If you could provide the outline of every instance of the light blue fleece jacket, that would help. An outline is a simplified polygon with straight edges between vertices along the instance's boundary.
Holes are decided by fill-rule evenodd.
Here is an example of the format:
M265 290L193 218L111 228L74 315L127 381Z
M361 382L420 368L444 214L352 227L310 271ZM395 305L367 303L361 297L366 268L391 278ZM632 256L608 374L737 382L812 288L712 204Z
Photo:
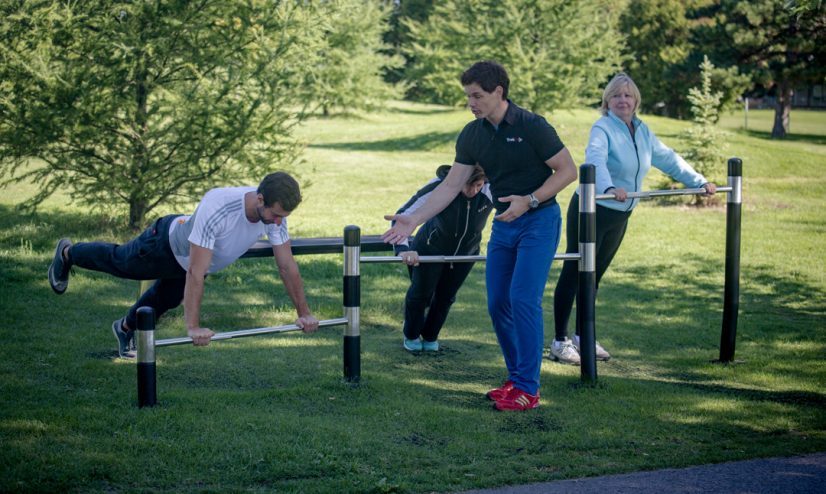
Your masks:
M585 163L595 165L596 177L596 194L602 194L612 187L622 188L629 192L638 192L642 190L643 179L653 165L676 180L691 188L699 187L708 181L672 149L664 145L642 121L635 116L633 122L635 133L633 137L627 125L609 110L607 114L596 121L591 130L586 151ZM598 200L598 204L615 210L631 211L640 199L632 199L622 202L611 200Z

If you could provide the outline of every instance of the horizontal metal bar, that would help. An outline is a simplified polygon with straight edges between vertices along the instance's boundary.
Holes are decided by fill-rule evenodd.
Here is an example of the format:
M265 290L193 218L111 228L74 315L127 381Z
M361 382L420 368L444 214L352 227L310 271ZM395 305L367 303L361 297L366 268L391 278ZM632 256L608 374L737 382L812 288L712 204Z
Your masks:
M692 188L690 189L672 189L656 190L637 192L630 192L626 195L629 199L638 198L646 198L666 196L685 195L692 195L705 194L706 192L704 188ZM610 200L615 199L615 195L612 193L605 194L596 194L596 200ZM716 188L716 193L728 192L732 190L732 187L728 186L721 186Z
M277 333L302 330L296 324L289 325L240 330L227 332L217 333L210 340L215 341L273 333ZM155 341L155 347L171 346L192 343L192 339L188 337L182 337ZM347 323L347 318L339 318L319 321L319 327L342 325Z
M332 254L341 254L343 251L344 243L342 237L322 237L318 238L295 238L291 239L291 248L293 255ZM380 235L362 235L360 244L362 252L392 252L393 246L382 241ZM258 241L240 257L247 258L272 257L273 253L271 245L266 241Z
M466 256L419 256L419 263L437 263L486 261L486 256L482 255ZM402 258L398 256L360 256L360 262L367 263L386 263L401 262ZM554 258L556 260L580 260L580 253L557 253Z

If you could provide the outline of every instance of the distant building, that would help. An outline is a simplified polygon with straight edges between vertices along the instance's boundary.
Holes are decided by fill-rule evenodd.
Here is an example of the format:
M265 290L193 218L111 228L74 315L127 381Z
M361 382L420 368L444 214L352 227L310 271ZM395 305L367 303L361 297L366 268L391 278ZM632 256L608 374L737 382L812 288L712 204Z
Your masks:
M810 85L797 88L794 90L792 102L792 107L803 108L826 108L826 98L824 98L824 85L820 84L821 85Z
M820 109L826 109L826 86L822 84L801 86L794 89L792 99L792 107L797 108ZM766 92L758 90L753 92L748 97L749 109L774 109L776 102L774 88Z

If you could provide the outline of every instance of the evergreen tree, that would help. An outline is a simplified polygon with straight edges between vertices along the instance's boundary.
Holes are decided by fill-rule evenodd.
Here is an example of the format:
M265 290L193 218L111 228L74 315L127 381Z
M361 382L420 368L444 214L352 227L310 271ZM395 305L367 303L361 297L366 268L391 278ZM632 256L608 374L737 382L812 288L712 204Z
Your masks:
M336 0L318 4L319 18L323 20L322 28L324 43L319 54L318 64L314 69L307 88L311 93L307 96L320 105L325 115L336 109L346 111L363 109L368 110L377 108L385 101L402 97L403 87L384 82L384 72L398 69L405 63L400 55L386 55L392 50L382 40L389 27L390 8L376 0Z
M411 20L403 21L410 32L413 42L405 49L412 63L407 72L407 81L428 101L451 105L464 103L464 96L458 81L460 74L474 62L486 59L496 60L506 66L512 81L509 95L520 105L538 112L547 112L559 108L569 108L597 102L606 79L619 69L621 38L616 28L617 13L608 0L447 0L435 6L426 23Z
M386 71L386 81L395 83L403 80L405 68L411 64L410 54L403 51L402 47L406 46L412 42L411 34L406 23L411 20L421 23L426 22L433 8L434 0L386 0L392 7L388 30L383 38L388 45L388 53L401 55L404 59L403 65ZM413 94L412 88L406 89Z
M699 173L703 174L708 180L717 183L723 178L724 156L722 152L723 143L720 132L716 126L719 117L718 108L723 93L712 89L712 74L714 67L706 56L700 66L700 74L701 86L691 88L688 95L693 115L693 125L683 134L689 146L683 155ZM711 198L703 196L694 196L695 204L699 205L711 203Z
M826 76L826 7L819 1L800 2L792 0L754 0L747 2L731 0L720 0L713 27L714 45L722 55L737 62L747 69L755 83L775 89L777 101L772 137L781 138L788 132L793 90L796 86L811 83L822 84Z
M715 36L709 34L709 25L713 25L713 0L631 0L620 18L621 31L627 35L625 53L629 56L624 68L635 80L642 94L642 108L644 112L686 119L690 114L691 103L687 98L689 88L701 83L695 68L709 52L713 53L718 64L725 67L715 67L711 75L714 86L722 92L717 111L733 107L737 100L750 85L750 77L739 73L736 60L721 52L714 44L718 42Z
M321 40L312 11L295 2L272 2L265 0L163 0L134 2L94 0L79 2L17 0L2 3L0 12L0 185L29 179L37 184L40 192L27 203L33 206L58 189L69 191L73 201L108 209L128 206L130 227L144 226L146 215L163 203L195 199L211 186L257 179L273 169L289 167L296 150L290 138L291 128L303 118L306 103L297 98L293 90L306 78L306 67L314 66Z

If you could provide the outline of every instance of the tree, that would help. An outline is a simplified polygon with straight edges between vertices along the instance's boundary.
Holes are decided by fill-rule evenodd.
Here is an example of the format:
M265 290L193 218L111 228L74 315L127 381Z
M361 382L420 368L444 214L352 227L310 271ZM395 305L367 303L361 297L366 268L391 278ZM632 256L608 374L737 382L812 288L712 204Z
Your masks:
M772 138L782 138L788 132L793 90L794 86L810 83L822 83L826 75L826 9L821 2L810 1L801 3L793 0L754 0L747 2L724 0L720 2L716 18L717 47L729 57L736 60L748 69L755 83L776 89L777 100Z
M700 72L701 86L690 88L688 98L691 103L693 118L693 125L685 132L684 136L689 144L684 156L698 172L705 176L707 180L718 183L722 176L722 165L725 159L721 150L723 145L720 132L715 125L719 118L718 109L723 93L712 90L712 74L714 67L706 56L700 66ZM693 196L696 205L710 204L712 198L697 195Z
M293 126L303 118L307 106L290 92L306 78L305 68L314 65L321 39L312 10L295 2L225 0L113 2L101 0L78 2L16 0L2 3L0 34L0 185L26 180L36 182L40 193L26 204L34 206L58 189L69 189L73 200L100 208L118 208L128 204L130 227L142 227L147 214L163 203L196 198L212 185L258 178L270 170L288 167L297 150L289 136Z
M749 86L749 77L741 74L736 65L737 61L725 56L716 56L720 50L712 46L716 41L708 35L707 26L714 21L708 11L713 5L712 0L631 0L620 18L620 30L628 35L625 51L628 56L625 69L634 79L642 92L642 111L678 118L687 118L691 113L691 104L687 97L689 88L701 83L699 75L694 68L711 52L715 57L711 59L724 67L715 67L711 75L714 86L722 92L717 111L730 108Z
M625 70L634 80L642 94L642 110L648 113L655 113L671 116L680 116L685 110L682 100L685 95L675 88L685 85L687 72L681 69L691 54L691 30L689 21L685 15L685 2L681 0L631 0L620 18L621 31L628 34L625 51L629 56L625 65Z
M406 59L402 66L387 71L386 78L389 82L399 82L403 80L405 68L410 64L409 53L404 53L402 47L411 43L412 39L406 21L412 20L421 23L426 22L433 8L434 0L390 0L392 7L389 23L389 29L385 32L384 40L389 46L388 50L394 54L399 54ZM407 87L408 92L412 89Z
M426 23L404 20L413 41L405 50L412 63L408 69L406 78L427 101L445 104L459 104L465 100L458 79L461 73L474 62L486 59L497 60L505 66L513 82L510 94L522 106L542 112L594 103L600 98L600 89L607 77L618 70L621 60L619 50L621 38L616 29L616 12L608 0L447 0L436 5Z
M320 105L325 115L329 114L333 108L348 110L364 109L369 110L377 108L382 103L390 99L398 98L402 95L403 87L384 82L384 71L399 69L404 62L400 55L388 55L389 47L382 40L385 33L389 28L390 9L376 0L335 0L319 4L319 16L323 21L322 29L324 42L312 78L307 87L310 91L308 97Z

